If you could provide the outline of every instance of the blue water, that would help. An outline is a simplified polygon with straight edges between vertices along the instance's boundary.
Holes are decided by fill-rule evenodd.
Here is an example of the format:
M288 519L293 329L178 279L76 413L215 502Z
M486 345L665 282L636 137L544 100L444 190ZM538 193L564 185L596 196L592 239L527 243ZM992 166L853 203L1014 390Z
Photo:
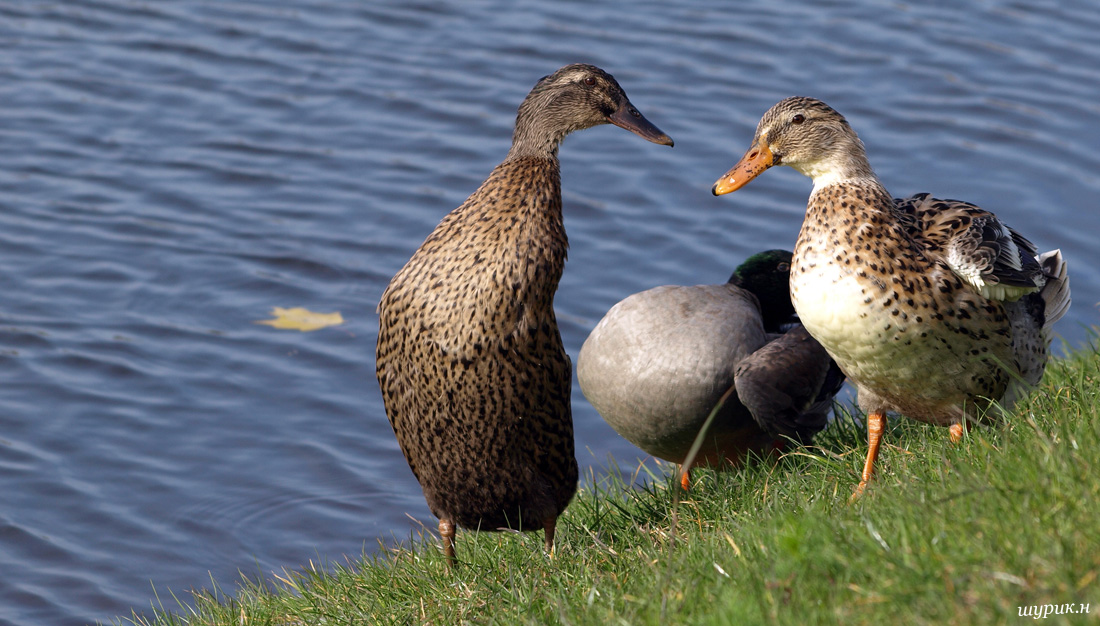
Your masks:
M877 172L896 195L925 191L986 205L1045 249L1061 247L1070 265L1075 305L1057 329L1072 347L1086 342L1100 296L1100 156L1100 12L1091 1L945 3L754 1L681 3L495 2L176 1L70 0L0 3L0 624L86 624L149 610L150 603L218 582L231 590L239 579L370 552L433 520L388 428L373 372L377 301L386 283L443 215L462 201L506 154L516 106L538 78L569 62L590 61L614 73L639 109L677 141L671 150L608 126L570 136L561 151L570 257L556 302L567 351L574 355L597 319L622 296L659 284L720 282L750 252L793 245L811 183L791 170L774 170L733 196L713 199L708 188L745 150L760 113L788 94L816 95L844 113L863 138ZM632 468L643 456L604 425L578 391L574 398L579 461L599 474L611 456ZM275 305L343 313L345 325L306 334L257 325Z

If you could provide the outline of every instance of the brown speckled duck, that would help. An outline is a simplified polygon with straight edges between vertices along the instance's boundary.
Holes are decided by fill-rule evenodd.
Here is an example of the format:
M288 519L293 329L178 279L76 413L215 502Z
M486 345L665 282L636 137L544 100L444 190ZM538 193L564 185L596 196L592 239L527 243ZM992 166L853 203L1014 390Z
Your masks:
M722 468L739 466L748 453L764 454L782 447L788 438L806 443L825 426L832 401L843 382L843 376L822 347L795 320L788 287L792 252L773 250L753 255L739 266L726 284L656 287L630 296L613 306L589 334L578 356L577 371L582 392L609 425L630 442L652 455L681 465L718 400L733 386L735 392L718 413L694 464ZM685 490L689 485L689 472L680 475Z
M715 196L735 191L773 165L787 165L813 179L814 185L796 247L790 282L792 299L800 321L826 349L857 388L860 407L867 413L869 448L856 497L863 493L871 479L887 411L950 428L952 439L959 439L970 422L996 422L1002 417L996 406L1008 408L1018 395L1039 382L1047 361L1052 325L1067 311L1070 301L1067 268L1058 249L1036 257L1036 247L989 212L965 202L936 199L923 194L901 201L894 200L870 168L863 145L844 117L820 100L796 96L777 103L760 120L752 145L741 160L713 186Z
M568 133L606 123L617 125L650 141L671 146L673 141L638 112L614 78L595 66L574 63L540 80L519 107L511 150L506 158L465 202L446 216L389 284L379 303L380 325L376 357L377 375L388 417L404 455L422 487L430 510L440 519L439 528L448 562L454 562L455 525L484 531L545 529L546 550L552 551L556 520L575 493L578 476L570 406L571 362L563 348L552 304L566 257L567 240L563 225L558 146Z

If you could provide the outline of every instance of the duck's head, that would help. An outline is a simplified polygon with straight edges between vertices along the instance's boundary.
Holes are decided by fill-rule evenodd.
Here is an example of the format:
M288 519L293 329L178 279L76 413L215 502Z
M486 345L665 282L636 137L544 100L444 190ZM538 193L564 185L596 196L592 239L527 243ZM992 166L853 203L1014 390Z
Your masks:
M556 153L558 144L571 132L602 124L613 124L630 131L651 142L672 146L673 140L644 117L633 105L614 77L596 66L585 64L571 64L539 80L519 108L513 140L512 154L528 154L534 152Z
M789 285L791 264L793 256L792 252L783 250L770 250L755 254L747 259L733 272L728 282L754 294L760 303L761 315L765 328L769 332L779 332L781 326L796 320L795 311L791 301Z
M766 112L759 122L752 144L741 160L715 183L712 190L715 196L736 191L773 165L788 165L813 179L817 188L836 181L873 175L867 161L864 146L843 116L822 101L806 97L792 97L779 102Z

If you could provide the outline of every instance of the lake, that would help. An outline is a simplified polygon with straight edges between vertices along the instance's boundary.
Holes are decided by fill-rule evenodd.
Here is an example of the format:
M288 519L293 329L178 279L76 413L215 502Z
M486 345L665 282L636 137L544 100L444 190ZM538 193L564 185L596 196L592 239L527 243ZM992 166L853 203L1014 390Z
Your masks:
M436 524L388 426L374 374L377 303L386 284L443 216L474 190L508 151L516 107L538 79L568 62L593 62L614 75L643 114L676 140L672 150L608 126L576 133L561 148L566 225L572 248L555 303L567 351L574 356L602 313L628 294L661 284L721 283L753 251L794 246L811 181L783 167L730 197L713 198L709 186L744 153L761 113L786 95L815 95L844 113L865 142L875 170L896 196L925 191L989 207L1044 250L1061 247L1070 266L1075 305L1055 329L1071 348L1087 343L1100 298L1100 124L1100 10L1085 0L949 3L768 1L671 3L499 2L174 1L69 0L0 3L0 591L0 624L75 625L123 617L215 582L232 592L238 579L356 557ZM573 385L578 457L585 476L599 478L613 460L628 471L646 457L607 427ZM342 313L344 324L306 333L260 325L276 306Z

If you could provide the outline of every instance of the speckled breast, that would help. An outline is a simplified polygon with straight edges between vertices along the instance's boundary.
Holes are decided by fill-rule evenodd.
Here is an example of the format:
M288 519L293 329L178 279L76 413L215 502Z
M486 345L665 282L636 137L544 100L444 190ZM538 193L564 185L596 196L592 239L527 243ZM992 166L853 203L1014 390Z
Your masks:
M897 411L917 420L946 425L959 418L963 406L972 409L983 403L982 398L999 398L1010 375L994 362L999 358L1011 363L1011 356L998 339L978 337L978 332L961 323L934 322L921 303L931 300L931 295L914 293L915 306L904 306L909 297L902 283L882 268L876 272L854 261L856 254L833 248L828 256L815 252L824 248L821 241L799 243L791 276L792 301L801 321L860 389L860 406L865 410Z

